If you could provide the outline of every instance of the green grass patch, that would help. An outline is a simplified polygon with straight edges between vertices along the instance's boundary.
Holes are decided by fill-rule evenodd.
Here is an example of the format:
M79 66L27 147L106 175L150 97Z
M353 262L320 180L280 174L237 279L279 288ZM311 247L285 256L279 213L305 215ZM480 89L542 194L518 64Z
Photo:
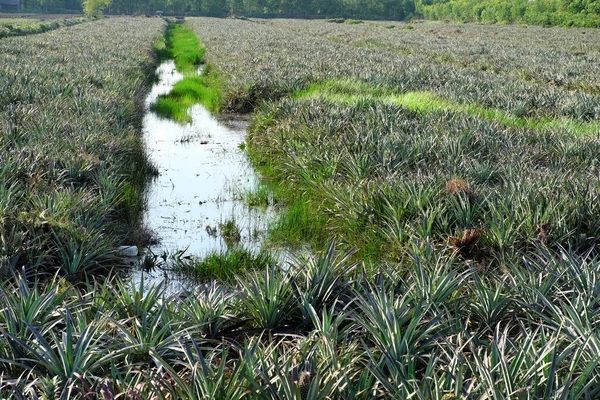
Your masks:
M304 243L309 243L315 245L325 242L327 238L326 230L327 220L326 216L318 212L316 207L312 206L309 197L295 195L295 193L290 192L285 197L288 201L279 213L277 219L269 228L268 237L272 243L298 245Z
M308 199L320 199L319 194L309 187L292 185L282 177L279 171L274 167L275 161L259 149L249 146L248 154L255 168L262 176L262 181L256 190L244 195L244 199L249 205L264 206L271 204L275 204L279 207L277 219L269 226L266 241L274 245L284 244L291 246L310 244L317 247L328 240L328 234L326 229L327 223L327 217L318 211L318 207L314 206Z
M178 122L184 123L193 121L187 111L190 107L196 104L201 104L212 112L217 112L220 104L220 84L217 75L211 72L210 68L206 68L208 74L185 78L177 83L173 88L169 94L159 96L157 100L151 107L152 111L156 112L159 116L172 119Z
M259 171L263 178L260 183L250 190L241 194L245 202L251 207L263 207L274 206L278 207L277 217L268 229L266 241L273 245L282 245L295 246L307 243L317 247L328 239L326 229L327 217L317 212L317 207L313 207L307 199L315 196L306 196L305 188L299 192L291 188L289 184L273 167L271 160L267 160L260 152L255 149L249 152L249 156L254 162L255 168Z
M187 123L193 121L187 110L195 104L201 104L212 112L217 112L221 101L221 85L217 73L207 64L202 75L198 75L198 66L202 63L205 50L202 46L197 36L182 25L171 24L167 30L166 39L163 45L159 40L154 47L160 59L172 58L175 62L177 70L186 77L177 83L167 95L161 95L150 108L161 117L169 118L181 123Z
M400 94L394 94L389 89L370 85L364 82L351 80L332 80L317 83L295 93L295 99L308 98L323 98L332 102L338 102L357 103L365 101L379 101L396 104L400 106L414 111L425 112L434 112L447 111L461 112L487 119L497 121L508 127L523 128L546 132L559 130L578 135L597 135L600 131L600 122L583 122L568 118L550 118L522 117L497 109L492 109L470 104L461 104L447 100L433 93L425 91L412 91Z
M169 118L182 123L193 121L187 112L188 106L177 100L172 99L167 95L163 95L158 98L155 103L152 104L151 109L160 116L165 118Z
M297 99L308 97L319 98L325 98L336 101L356 102L361 97L382 97L389 93L388 89L368 84L362 81L349 79L342 79L340 80L329 80L316 83L304 89L297 91L294 96Z
M268 251L264 250L255 253L243 247L232 247L224 251L215 251L211 252L203 258L180 264L176 268L177 272L191 279L201 281L216 279L220 281L233 281L236 276L241 276L251 271L261 270L275 265L276 261Z
M497 121L508 127L525 128L540 131L551 131L560 130L579 135L594 135L600 132L600 125L596 122L582 122L567 118L527 118L514 115L498 109L490 109L475 105L467 104L467 105L451 102L429 92L415 91L417 92L409 92L399 95L384 96L383 101L391 102L410 109L425 112L432 112L446 110L464 112L470 115L475 115L487 119Z
M198 37L183 25L179 24L170 24L167 30L166 39L166 48L165 55L174 60L178 71L185 75L196 75L198 66L202 63L206 49L202 45Z
M270 205L276 204L278 200L272 192L270 187L266 183L261 182L253 188L241 194L244 201L247 204L251 207L266 207Z

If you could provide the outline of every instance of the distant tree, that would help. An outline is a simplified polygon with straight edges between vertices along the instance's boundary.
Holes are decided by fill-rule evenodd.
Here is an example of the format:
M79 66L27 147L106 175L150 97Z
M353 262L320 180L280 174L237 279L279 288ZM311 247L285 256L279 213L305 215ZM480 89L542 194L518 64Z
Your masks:
M230 13L235 15L244 13L246 10L246 8L243 0L230 0L229 3L229 11Z
M91 18L98 18L102 16L102 11L111 5L112 0L84 0L82 4L85 15Z
M226 15L228 11L227 8L227 4L222 0L202 0L201 5L201 11L206 14L211 15L219 16Z

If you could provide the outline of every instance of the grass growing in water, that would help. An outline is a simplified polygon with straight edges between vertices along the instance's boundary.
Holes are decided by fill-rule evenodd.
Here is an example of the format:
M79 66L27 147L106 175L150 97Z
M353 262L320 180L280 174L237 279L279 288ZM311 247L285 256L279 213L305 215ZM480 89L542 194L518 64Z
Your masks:
M255 187L241 193L241 195L245 203L251 207L266 207L277 204L279 200L272 191L269 185L263 182L259 182Z
M271 267L275 265L275 261L272 255L267 251L262 250L255 254L251 251L241 246L236 246L223 251L214 251L209 253L204 258L182 263L175 267L176 271L190 278L200 281L216 279L220 281L232 281L237 277L241 276L251 271L263 270L267 267Z
M265 206L272 204L280 206L277 218L269 227L267 240L273 244L299 245L309 243L316 246L327 239L327 233L325 228L327 224L327 217L316 212L317 208L307 199L311 198L303 189L297 193L288 182L280 180L280 173L274 168L273 161L263 153L252 147L249 150L248 155L253 161L255 168L263 177L262 182L252 191L243 195L247 204L251 206ZM305 190L314 190L306 186Z
M241 239L241 234L240 229L236 223L235 219L233 218L219 224L219 228L220 234L227 244L239 243Z
M177 83L175 85L169 94L160 96L152 106L152 110L161 116L169 118L182 123L191 122L193 118L186 112L190 107L199 103L215 113L218 110L220 102L220 96L219 91L215 84L218 80L216 74L210 72L211 68L205 68L205 75L194 76L185 78Z
M201 44L199 38L192 32L185 28L185 26L180 24L170 24L167 30L166 37L166 51L161 55L167 58L172 58L175 62L178 71L185 75L195 75L197 71L197 67L202 63L203 57L206 50Z
M285 182L276 182L277 174L271 169L272 165L268 164L267 160L263 160L263 166L256 166L265 179L253 189L242 194L244 201L251 207L266 207L271 205L278 207L277 217L273 223L269 225L267 241L274 245L298 246L308 243L317 246L327 240L326 226L328 218L317 212L317 208L309 201L307 196L300 195L289 189L289 185ZM261 156L254 152L249 155L257 161Z
M206 50L196 35L181 25L174 24L170 26L167 32L166 47L154 46L161 58L165 57L174 59L177 70L186 77L182 80L177 82L169 94L160 96L151 108L154 112L163 117L170 118L181 123L191 122L193 120L186 111L195 104L201 104L213 112L218 111L220 100L220 86L218 76L209 65L205 65L203 75L197 75L198 67L203 61L203 57Z

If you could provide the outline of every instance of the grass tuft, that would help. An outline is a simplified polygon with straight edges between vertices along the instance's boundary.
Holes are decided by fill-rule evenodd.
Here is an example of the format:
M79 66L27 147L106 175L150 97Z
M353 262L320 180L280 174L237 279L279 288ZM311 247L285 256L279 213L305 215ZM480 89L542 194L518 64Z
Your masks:
M204 54L206 50L201 44L199 38L182 24L170 24L167 30L166 37L166 50L164 54L175 61L176 67L178 71L185 75L196 75L198 66L202 63Z
M168 94L159 96L155 103L151 104L151 110L155 112L161 117L169 118L181 123L189 123L193 120L187 111L192 105L201 104L212 112L218 112L221 100L220 91L220 81L217 74L209 64L205 66L202 75L198 75L198 67L203 61L203 57L206 50L201 44L197 36L182 25L171 24L167 31L166 40L166 46L163 50L160 44L154 46L158 51L159 57L174 58L177 70L186 76L177 83Z
M201 259L194 259L180 264L174 267L175 271L183 275L188 278L198 281L217 280L224 282L232 282L236 277L240 277L252 271L260 270L275 265L275 260L269 252L262 250L256 253L242 247L235 246L224 251L212 251Z

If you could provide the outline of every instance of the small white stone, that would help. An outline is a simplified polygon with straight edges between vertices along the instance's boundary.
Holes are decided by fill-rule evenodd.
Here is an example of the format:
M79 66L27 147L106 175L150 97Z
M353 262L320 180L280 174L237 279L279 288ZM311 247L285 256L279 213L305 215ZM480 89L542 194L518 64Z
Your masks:
M117 250L117 253L122 256L127 257L137 257L138 255L138 250L137 246L119 246Z

